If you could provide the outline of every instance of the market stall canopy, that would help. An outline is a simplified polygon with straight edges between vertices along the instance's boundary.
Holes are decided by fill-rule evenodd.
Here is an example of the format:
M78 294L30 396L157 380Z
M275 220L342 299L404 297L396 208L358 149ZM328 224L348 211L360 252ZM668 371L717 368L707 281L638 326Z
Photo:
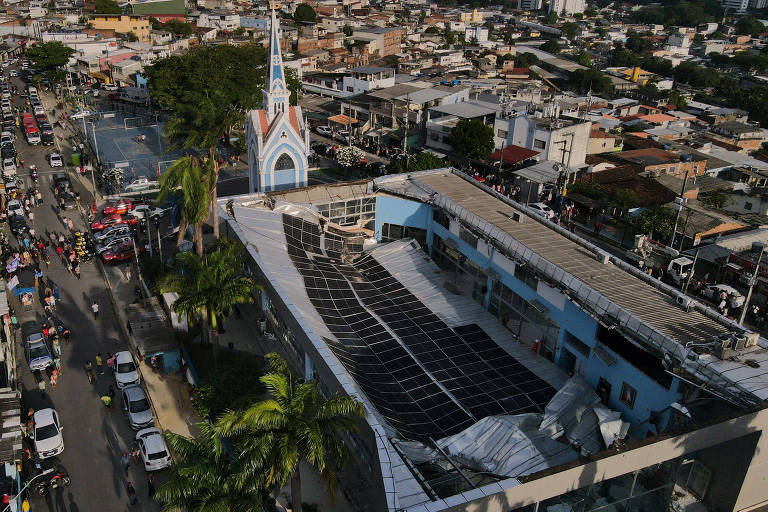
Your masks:
M127 315L131 330L139 350L145 357L161 353L178 348L178 344L174 331L167 318L166 314L157 298L153 297L141 303L130 304L127 308Z

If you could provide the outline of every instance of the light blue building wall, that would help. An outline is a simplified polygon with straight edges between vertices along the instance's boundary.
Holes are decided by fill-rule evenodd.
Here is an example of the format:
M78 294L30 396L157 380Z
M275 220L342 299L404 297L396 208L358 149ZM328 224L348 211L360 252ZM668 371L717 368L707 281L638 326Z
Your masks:
M655 431L655 427L647 421L653 411L661 414L660 427L666 423L668 406L680 398L677 379L670 377L671 383L668 389L598 340L599 325L597 321L555 289L542 282L527 283L517 277L515 264L479 239L476 245L465 240L472 240L455 221L451 221L447 229L443 223L436 221L432 206L424 203L391 197L379 196L376 203L375 236L381 242L383 225L390 224L426 230L428 252L440 265L440 258L446 258L437 248L448 246L468 260L472 269L483 269L474 276L479 285L488 280L482 288L483 294L474 298L502 320L502 316L491 306L493 290L500 290L499 283L515 294L517 302L525 301L528 307L533 303L538 318L545 317L556 325L549 332L557 332L556 339L550 340L547 347L526 337L523 333L507 326L522 342L568 371L581 374L599 393L601 386L608 397L608 405L623 414L625 419L633 424L634 434L642 437L648 431ZM623 402L621 393L627 391ZM481 290L476 285L474 291Z

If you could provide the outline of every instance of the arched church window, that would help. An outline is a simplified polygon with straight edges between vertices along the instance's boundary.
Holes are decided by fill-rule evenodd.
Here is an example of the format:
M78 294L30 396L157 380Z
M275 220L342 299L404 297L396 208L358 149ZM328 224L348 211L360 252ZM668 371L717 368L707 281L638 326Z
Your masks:
M294 169L294 165L293 160L287 153L283 153L277 160L275 166L275 171L286 170L290 170Z

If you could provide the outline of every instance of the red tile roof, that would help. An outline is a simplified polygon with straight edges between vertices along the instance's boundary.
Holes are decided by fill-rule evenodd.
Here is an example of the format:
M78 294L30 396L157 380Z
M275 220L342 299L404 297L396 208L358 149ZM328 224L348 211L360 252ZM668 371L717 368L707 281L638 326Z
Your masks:
M509 145L502 149L496 151L489 156L491 160L499 161L501 159L502 163L514 164L522 162L531 158L539 154L539 152L515 145Z

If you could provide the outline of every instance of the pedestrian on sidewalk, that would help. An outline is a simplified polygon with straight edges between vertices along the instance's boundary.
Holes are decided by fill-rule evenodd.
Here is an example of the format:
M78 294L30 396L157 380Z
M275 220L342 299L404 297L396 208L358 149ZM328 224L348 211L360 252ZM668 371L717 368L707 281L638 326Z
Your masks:
M152 473L148 473L147 479L148 497L151 498L154 496L155 492L155 486L154 477Z
M115 370L116 358L113 354L107 353L107 366L113 373Z
M136 492L133 486L131 481L128 481L127 486L127 491L130 501L130 505L132 506L136 504Z
M70 338L71 336L71 332L69 328L65 327L64 328L62 334L64 338L67 345L69 345L71 340Z
M95 318L97 319L99 315L99 306L98 302L94 300L92 303L91 308Z
M53 348L54 354L57 358L61 356L61 351L60 342L58 336L54 335L52 344Z
M126 281L130 282L131 281L132 273L132 266L129 262L125 270L125 275Z
M131 459L129 453L125 451L124 451L121 456L120 461L127 477Z
M40 392L41 396L41 398L45 398L45 394L46 386L45 380L40 372L38 370L38 388Z
M95 358L97 369L99 375L104 375L103 366L103 361L101 353L98 353Z
M50 379L51 389L55 389L57 383L58 375L58 371L54 369L51 373Z

